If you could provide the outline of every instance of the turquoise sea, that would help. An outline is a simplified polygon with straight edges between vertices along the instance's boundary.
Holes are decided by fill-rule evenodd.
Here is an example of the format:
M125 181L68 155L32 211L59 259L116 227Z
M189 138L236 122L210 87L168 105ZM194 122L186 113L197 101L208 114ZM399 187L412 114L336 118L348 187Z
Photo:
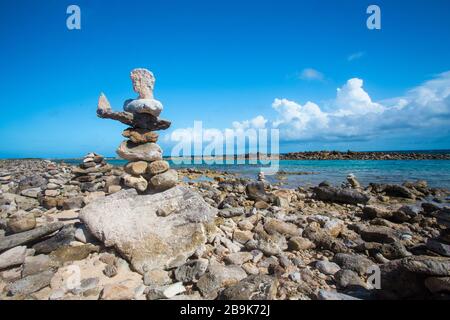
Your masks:
M425 180L428 182L429 186L450 189L450 161L446 160L280 160L280 171L288 173L274 176L265 176L271 183L282 182L289 187L293 187L309 185L316 185L325 180L329 181L333 184L338 185L345 181L346 177L349 173L353 173L363 185L367 185L371 182L382 183L402 183L406 181ZM241 164L220 165L198 164L186 164L178 165L170 161L173 168L206 168L234 173L247 178L256 178L260 169L261 165ZM111 159L108 162L114 165L122 165L127 162L123 160ZM72 164L78 164L80 160L74 159L63 161Z

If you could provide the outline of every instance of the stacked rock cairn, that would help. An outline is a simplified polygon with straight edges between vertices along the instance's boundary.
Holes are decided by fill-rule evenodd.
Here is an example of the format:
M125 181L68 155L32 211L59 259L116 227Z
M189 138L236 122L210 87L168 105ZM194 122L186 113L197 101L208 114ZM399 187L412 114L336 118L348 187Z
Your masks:
M170 127L171 123L169 121L160 119L159 116L163 109L162 103L154 99L153 92L155 82L155 78L149 70L141 68L132 70L130 75L134 90L139 96L135 99L129 99L124 102L123 112L114 112L111 107L106 97L103 93L99 96L97 115L101 118L106 118L119 121L129 126L122 134L127 139L121 143L116 152L122 158L129 161L125 168L125 173L122 177L122 183L127 187L133 188L142 193L147 192L152 193L166 190L176 185L178 181L178 175L176 170L170 169L169 163L162 158L162 150L157 143L158 137L156 130L164 130Z
M73 169L72 172L75 176L72 180L70 184L79 185L81 192L93 192L106 189L106 175L109 175L111 170L112 170L112 166L105 161L103 156L96 153L91 152L86 155L83 160L81 164Z

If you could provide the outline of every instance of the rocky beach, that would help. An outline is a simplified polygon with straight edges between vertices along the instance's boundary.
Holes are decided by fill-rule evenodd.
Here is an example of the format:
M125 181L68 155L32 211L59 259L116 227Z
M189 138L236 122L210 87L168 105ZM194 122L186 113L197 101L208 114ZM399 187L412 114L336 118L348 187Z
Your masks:
M402 184L382 183L361 184L353 173L338 185L323 180L319 185L287 187L281 182L272 184L262 172L252 178L209 168L185 168L176 170L163 158L157 131L167 129L172 123L160 118L163 107L153 96L155 78L148 69L134 69L129 75L138 98L125 100L123 111L114 111L104 94L100 95L97 111L98 118L117 120L127 126L122 135L126 138L115 152L128 163L122 166L113 166L100 154L90 151L76 166L50 160L0 160L0 300L213 300L366 300L389 299L450 299L450 190L429 186L425 180L406 181Z
M104 164L101 155L88 154L80 167L40 160L0 160L0 299L138 299L285 299L296 300L323 299L403 299L407 298L448 299L450 288L450 219L449 190L428 187L425 181L407 182L402 185L374 184L362 188L356 177L351 176L340 186L332 186L325 182L316 187L289 189L267 183L263 176L250 180L220 172L191 169L179 170L180 181L177 186L161 192L139 195L138 191L123 184L126 168ZM380 275L380 283L368 281L377 269ZM209 177L210 181L198 181L199 176ZM184 228L176 228L183 221Z

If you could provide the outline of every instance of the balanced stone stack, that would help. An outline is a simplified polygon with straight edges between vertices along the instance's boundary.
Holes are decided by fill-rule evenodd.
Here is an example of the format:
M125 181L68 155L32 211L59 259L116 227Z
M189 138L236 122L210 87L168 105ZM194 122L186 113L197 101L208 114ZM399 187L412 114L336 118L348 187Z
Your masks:
M75 176L72 180L72 184L79 185L81 192L93 192L106 189L106 182L105 175L111 171L112 166L105 161L103 156L95 153L88 153L84 158L81 164L73 169L72 172Z
M155 80L154 76L149 70L139 68L132 71L130 76L133 84L133 89L139 96L135 99L126 100L124 104L124 112L113 112L106 96L102 93L100 96L98 104L97 115L101 118L107 118L119 121L129 126L122 134L127 139L122 142L117 150L117 154L122 158L129 161L125 168L125 173L122 178L124 185L128 187L133 188L140 192L157 192L166 190L176 185L178 181L178 175L176 171L170 168L169 163L162 158L162 150L157 143L158 137L156 130L163 130L169 128L171 122L158 118L163 108L162 103L153 98L153 91Z

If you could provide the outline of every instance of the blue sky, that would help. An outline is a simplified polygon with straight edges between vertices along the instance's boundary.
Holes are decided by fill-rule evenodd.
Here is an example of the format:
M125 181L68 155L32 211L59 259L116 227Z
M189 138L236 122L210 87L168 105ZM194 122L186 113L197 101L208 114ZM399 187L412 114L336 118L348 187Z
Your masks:
M168 138L174 130L192 127L195 120L202 120L204 127L222 129L237 126L252 126L252 119L261 116L265 125L280 128L282 151L321 149L363 150L422 149L450 148L450 74L444 72L450 71L450 4L449 0L385 1L343 0L271 1L130 0L126 1L2 0L0 4L0 157L78 157L92 150L111 157L121 140L122 124L96 118L95 110L99 93L103 91L116 109L121 109L124 100L137 96L132 90L129 73L135 67L149 68L156 76L155 97L165 105L162 117L173 121L172 129L161 134L161 145L167 152L172 144ZM66 27L66 7L76 3L81 9L81 30L69 31ZM382 30L366 29L366 9L372 3L381 7Z

